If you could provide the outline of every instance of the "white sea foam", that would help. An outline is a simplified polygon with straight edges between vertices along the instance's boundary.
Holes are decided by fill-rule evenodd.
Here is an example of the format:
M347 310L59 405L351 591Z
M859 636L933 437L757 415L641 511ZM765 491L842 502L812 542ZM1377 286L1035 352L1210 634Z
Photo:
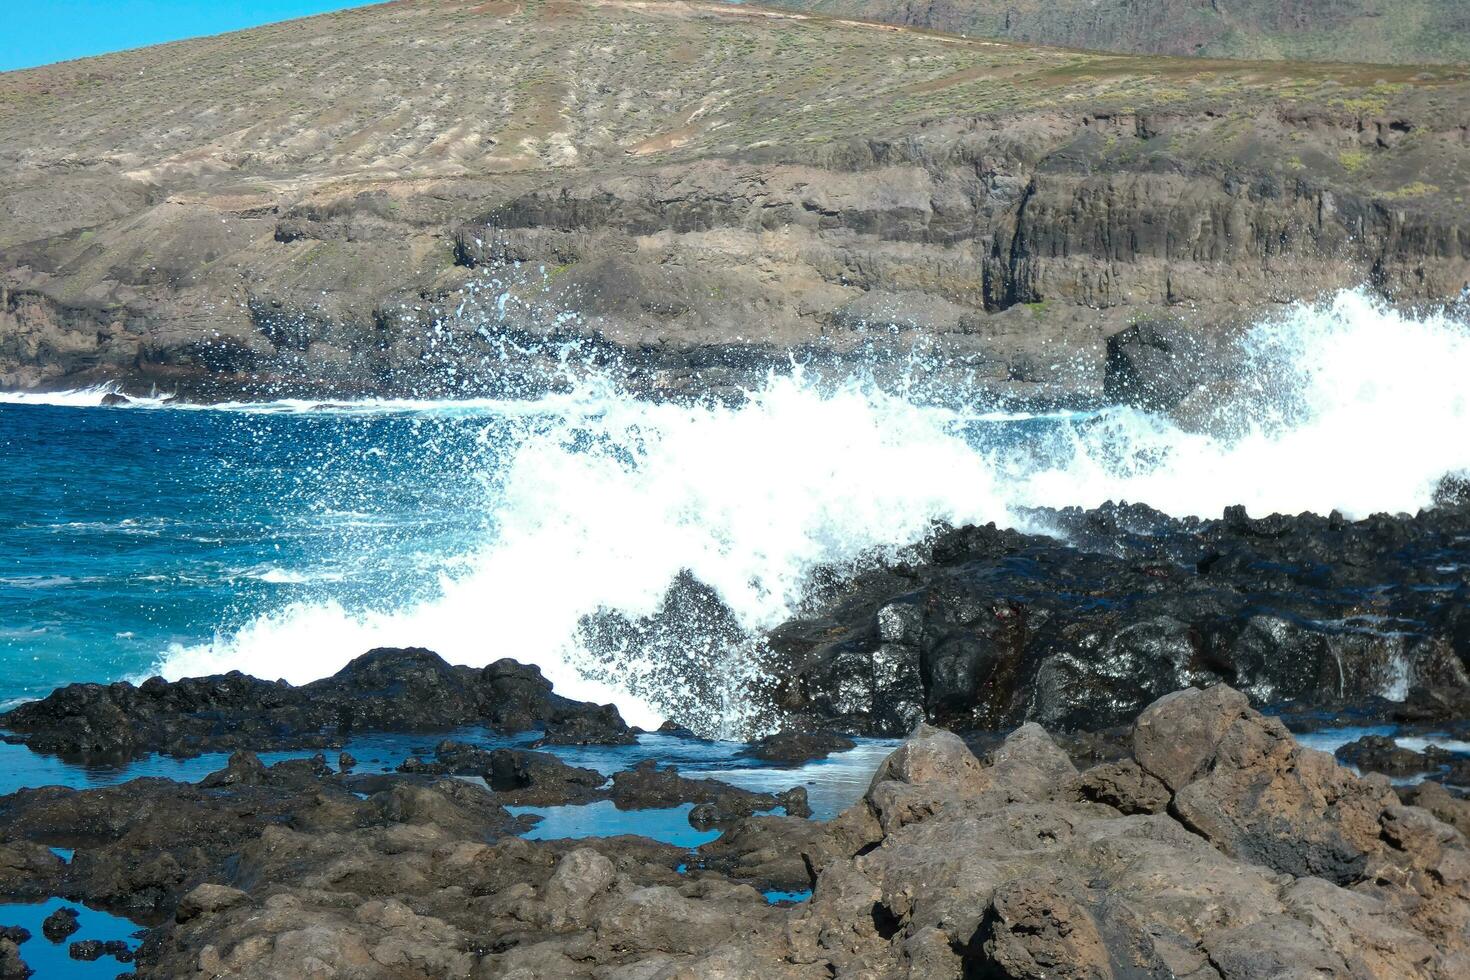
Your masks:
M1243 341L1251 371L1230 413L1242 431L1228 437L1184 431L1165 418L1130 409L1111 409L1091 424L1070 429L1071 445L1060 465L1016 471L1015 499L1053 506L1094 505L1110 499L1144 502L1174 515L1217 516L1226 505L1243 504L1253 513L1341 510L1357 517L1380 511L1411 512L1428 504L1440 476L1470 467L1470 335L1464 324L1439 315L1414 319L1382 307L1360 292L1349 292L1322 306L1303 307L1254 329Z
M1165 418L1126 408L1050 421L1050 434L1033 443L978 441L972 428L986 414L920 406L857 381L834 390L796 376L775 378L741 406L652 404L601 387L537 402L485 402L473 410L510 417L551 417L553 423L515 428L515 445L497 447L500 463L485 501L494 535L466 554L447 556L435 596L357 610L330 598L288 605L202 645L173 647L162 660L163 673L178 676L235 668L300 682L328 674L371 646L425 645L455 662L479 665L504 656L538 664L564 695L618 703L631 722L650 726L670 713L685 714L691 689L666 679L646 651L630 651L613 673L596 670L578 638L583 616L607 608L633 618L653 613L678 575L686 571L718 593L742 627L753 634L792 615L814 568L914 542L934 521L1014 523L1018 508L1034 505L1095 505L1109 499L1145 502L1176 515L1216 516L1228 504L1245 503L1252 513L1341 510L1352 516L1425 507L1440 475L1470 466L1470 336L1462 325L1441 317L1409 319L1352 292L1259 326L1245 340L1251 371L1231 412L1233 436L1189 433Z
M339 582L345 578L344 572L322 569L304 570L286 569L273 566L266 566L247 570L241 574L246 577L270 584L293 585Z

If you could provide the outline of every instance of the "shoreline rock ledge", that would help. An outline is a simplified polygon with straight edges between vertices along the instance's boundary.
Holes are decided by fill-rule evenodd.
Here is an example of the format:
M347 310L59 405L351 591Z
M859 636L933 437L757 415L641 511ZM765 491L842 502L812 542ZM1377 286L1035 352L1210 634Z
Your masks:
M363 800L339 787L340 776L306 764L205 790L183 786L167 809L166 832L115 802L132 785L156 794L161 779L84 792L28 791L0 799L0 893L12 894L47 876L62 894L89 880L92 901L121 906L132 888L163 910L136 957L139 977L570 978L593 980L891 978L1181 978L1216 980L1311 977L1450 980L1470 975L1470 846L1460 832L1425 809L1402 804L1386 777L1355 775L1328 755L1302 747L1279 721L1256 712L1242 693L1221 685L1175 692L1153 702L1133 721L1124 757L1081 771L1038 724L1022 725L982 760L951 732L921 724L879 767L862 798L827 825L778 816L748 816L697 854L639 837L545 841L520 839L486 789L455 780L403 782ZM236 797L267 819L226 847L178 840L182 829ZM68 869L45 859L46 821L84 810L92 837ZM812 889L807 902L770 905L757 888Z
M128 682L71 684L0 715L0 726L33 749L88 760L124 760L153 751L178 756L241 749L256 751L333 747L357 732L440 732L478 724L504 733L543 730L539 744L631 744L636 737L614 706L579 702L556 694L538 667L503 658L482 668L451 665L434 652L419 648L378 648L357 657L332 676L299 686L255 678L238 671L171 682L155 676L136 686Z

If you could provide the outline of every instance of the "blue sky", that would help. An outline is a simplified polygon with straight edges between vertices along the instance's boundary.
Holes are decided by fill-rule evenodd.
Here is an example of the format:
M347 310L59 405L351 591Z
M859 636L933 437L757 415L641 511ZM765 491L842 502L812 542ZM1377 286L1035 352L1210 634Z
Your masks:
M185 38L236 30L267 23L366 4L374 0L0 0L0 72Z

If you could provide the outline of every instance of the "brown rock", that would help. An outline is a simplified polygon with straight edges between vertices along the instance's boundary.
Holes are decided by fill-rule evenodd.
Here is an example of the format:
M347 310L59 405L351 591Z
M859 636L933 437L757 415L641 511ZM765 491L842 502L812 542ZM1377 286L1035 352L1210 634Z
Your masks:
M232 908L250 901L249 895L238 889L214 883L203 883L192 889L180 900L175 916L177 921L183 922L201 915L212 914L221 910Z
M1147 707L1135 723L1133 738L1133 754L1139 766L1162 782L1172 791L1176 791L1208 771L1214 761L1219 742L1233 723L1251 710L1245 696L1224 685L1218 685L1202 692L1191 688L1165 696Z
M1084 798L1112 806L1125 814L1150 814L1163 812L1171 799L1170 791L1160 780L1148 773L1133 758L1114 763L1105 763L1094 767L1081 774L1080 791Z

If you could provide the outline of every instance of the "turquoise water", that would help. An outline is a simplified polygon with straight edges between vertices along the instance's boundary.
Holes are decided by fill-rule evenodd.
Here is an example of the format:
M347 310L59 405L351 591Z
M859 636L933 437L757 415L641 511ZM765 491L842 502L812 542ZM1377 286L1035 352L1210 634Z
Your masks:
M209 411L127 410L41 405L0 405L0 665L0 704L46 694L57 684L83 680L106 681L150 673L172 644L202 644L272 609L327 597L346 604L409 601L434 589L438 577L486 528L484 462L495 440L484 438L494 419L414 414L255 414Z
M528 839L543 840L638 835L682 847L693 849L718 838L721 830L697 830L687 821L694 804L684 804L674 807L637 810L619 810L612 801L599 801L585 805L546 807L506 807L514 815L535 815L542 818L532 829L521 835Z
M659 407L623 397L584 404L565 401L342 406L276 405L228 410L0 402L0 707L44 695L62 683L202 674L232 669L300 683L326 675L374 645L426 645L458 663L482 664L502 655L536 663L570 696L618 703L630 721L654 727L683 689L652 704L634 669L660 677L659 664L614 665L615 679L587 680L575 648L582 617L607 607L649 612L685 568L738 586L729 596L737 617L756 627L780 622L810 565L917 538L932 517L983 518L993 502L981 495L971 513L896 474L892 489L844 482L852 502L824 500L787 469L764 468L759 437L782 420L765 413ZM939 415L921 420L961 452L1049 420L963 422ZM821 425L848 423L817 397L796 388L795 412L822 407ZM870 519L866 491L901 502L918 493L917 507L884 507L883 521ZM809 480L828 479L833 466L816 459ZM868 418L862 439L889 438ZM716 458L683 460L689 445ZM791 523L812 506L812 527ZM854 453L850 463L859 474L868 462ZM902 459L908 448L879 446Z
M0 903L0 926L20 926L30 931L32 937L20 946L21 956L38 980L53 978L73 978L77 980L110 980L120 974L131 972L131 967L108 955L91 962L70 959L69 950L71 942L96 939L104 942L118 940L126 942L135 951L139 941L134 937L141 927L127 919L88 908L78 903L54 898L38 903ZM47 916L63 907L77 910L79 930L61 943L53 943L42 934L42 923Z

